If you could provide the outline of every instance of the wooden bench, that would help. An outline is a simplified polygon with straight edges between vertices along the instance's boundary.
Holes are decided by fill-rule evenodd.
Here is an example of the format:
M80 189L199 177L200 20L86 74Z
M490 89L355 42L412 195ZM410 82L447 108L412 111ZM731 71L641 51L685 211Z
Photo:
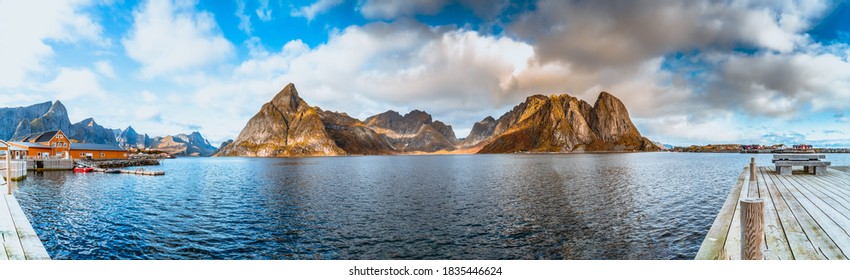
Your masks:
M825 159L825 155L817 154L778 154L774 156L773 162L776 167L776 171L781 175L792 175L792 166L803 166L806 173L818 175L825 175L827 167L831 165L831 163L827 161L821 161L821 159Z

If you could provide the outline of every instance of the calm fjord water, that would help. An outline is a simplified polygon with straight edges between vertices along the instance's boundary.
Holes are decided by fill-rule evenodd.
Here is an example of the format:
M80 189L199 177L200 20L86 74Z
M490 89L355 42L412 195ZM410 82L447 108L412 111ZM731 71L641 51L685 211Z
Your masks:
M183 158L163 161L163 165L147 169L166 170L167 176L155 177L118 174L76 174L69 172L30 173L15 194L51 256L56 259L691 259L695 255L716 214L741 171L752 155L728 154L636 153L632 154L388 156L340 157L278 159L244 158ZM849 165L848 155L828 155L834 165ZM768 165L770 155L757 155L760 164Z

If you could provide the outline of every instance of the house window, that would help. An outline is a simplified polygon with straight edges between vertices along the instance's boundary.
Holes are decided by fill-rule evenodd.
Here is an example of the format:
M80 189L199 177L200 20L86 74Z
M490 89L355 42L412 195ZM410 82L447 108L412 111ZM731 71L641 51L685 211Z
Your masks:
M80 155L80 157L84 157L85 155L85 153L81 152Z
M105 157L105 154L104 153L100 153L100 157L103 158Z

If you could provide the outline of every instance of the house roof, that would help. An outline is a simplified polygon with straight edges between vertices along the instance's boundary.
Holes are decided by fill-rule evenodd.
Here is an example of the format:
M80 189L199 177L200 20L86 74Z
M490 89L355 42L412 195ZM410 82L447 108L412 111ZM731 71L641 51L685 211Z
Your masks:
M33 139L42 133L39 133L41 132L37 133L32 133L10 139L10 141L19 142L28 142L29 139Z
M18 138L12 139L12 141L19 142L46 142L53 138L59 131L55 130L56 131L39 132L35 133L31 133Z
M0 143L0 149L5 150L20 151L26 151L27 149L12 145L7 145L3 143Z
M44 132L33 142L46 142L51 140L55 135L59 133L59 131L46 131L48 132Z
M50 147L36 143L24 142L19 142L15 141L17 142L9 142L9 144L13 146L28 147L33 147L46 148L50 148Z
M100 144L78 143L71 143L70 146L70 150L91 150L114 151L125 151L125 150L117 146L110 145L106 144Z

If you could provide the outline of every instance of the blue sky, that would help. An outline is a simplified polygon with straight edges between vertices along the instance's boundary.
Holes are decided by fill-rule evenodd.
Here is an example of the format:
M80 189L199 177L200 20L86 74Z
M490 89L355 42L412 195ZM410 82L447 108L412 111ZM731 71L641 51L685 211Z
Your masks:
M215 143L236 137L246 122L287 83L293 82L306 102L326 110L343 111L361 119L390 109L405 112L418 108L453 126L460 138L466 135L474 123L491 114L496 118L532 94L570 94L593 103L600 91L607 91L623 99L641 133L653 140L676 145L719 143L812 143L823 146L850 146L850 4L844 1L482 1L478 0L390 1L370 0L238 1L0 1L0 107L22 106L59 99L69 108L72 123L90 117L108 128L132 127L155 136L198 130Z

